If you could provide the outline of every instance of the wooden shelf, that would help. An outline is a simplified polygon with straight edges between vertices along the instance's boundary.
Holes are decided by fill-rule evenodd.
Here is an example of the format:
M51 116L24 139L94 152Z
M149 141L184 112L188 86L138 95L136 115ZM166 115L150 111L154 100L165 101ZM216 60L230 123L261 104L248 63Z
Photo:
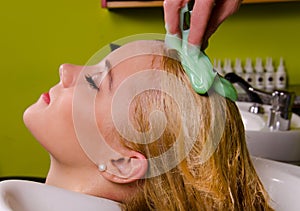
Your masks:
M152 0L139 1L121 0L101 0L102 6L104 8L132 8L151 7L162 7L163 3L163 0L158 0L150 1ZM244 4L257 3L266 3L279 2L283 2L300 1L298 0L244 0L243 3Z
M113 8L130 8L153 7L162 7L163 3L164 2L159 0L151 1L110 1L106 1L106 6L103 5L103 2L106 0L102 0L102 7Z

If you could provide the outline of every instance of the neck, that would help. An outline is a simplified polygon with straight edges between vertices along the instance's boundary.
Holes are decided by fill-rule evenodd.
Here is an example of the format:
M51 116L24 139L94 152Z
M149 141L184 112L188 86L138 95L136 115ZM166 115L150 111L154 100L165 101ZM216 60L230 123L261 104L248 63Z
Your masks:
M58 164L59 163L51 162L50 170L49 171L46 180L46 184L58 187L69 190L86 194L98 196L100 193L96 190L96 186L92 188L91 187L91 180L94 181L100 179L96 177L92 179L91 176L91 170L89 169L83 170L85 169L78 169Z
M136 187L132 185L126 185L113 183L105 179L101 174L96 166L91 166L76 168L60 164L60 163L52 159L49 171L46 180L46 184L54 186L72 191L103 198L110 199L116 201L121 202L125 199L135 191Z

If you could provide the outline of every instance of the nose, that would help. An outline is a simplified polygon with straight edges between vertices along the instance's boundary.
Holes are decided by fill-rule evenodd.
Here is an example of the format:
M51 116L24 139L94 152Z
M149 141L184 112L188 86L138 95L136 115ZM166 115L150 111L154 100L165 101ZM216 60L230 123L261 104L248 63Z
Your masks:
M70 64L64 64L60 66L59 70L60 80L64 88L66 88L74 86L76 82L78 76L83 67L81 66L74 65Z

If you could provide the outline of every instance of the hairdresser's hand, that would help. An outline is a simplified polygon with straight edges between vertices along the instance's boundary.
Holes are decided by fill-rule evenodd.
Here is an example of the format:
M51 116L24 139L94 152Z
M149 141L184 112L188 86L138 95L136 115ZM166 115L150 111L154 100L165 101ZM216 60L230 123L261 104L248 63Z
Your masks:
M205 49L208 44L208 40L211 36L217 29L220 24L228 17L237 11L242 1L243 0L195 0L195 2L191 18L191 23L190 31L188 39L189 43L199 46L201 46L201 49ZM164 5L165 23L167 24L168 30L171 34L180 34L179 22L180 16L180 9L185 6L188 0L164 0Z

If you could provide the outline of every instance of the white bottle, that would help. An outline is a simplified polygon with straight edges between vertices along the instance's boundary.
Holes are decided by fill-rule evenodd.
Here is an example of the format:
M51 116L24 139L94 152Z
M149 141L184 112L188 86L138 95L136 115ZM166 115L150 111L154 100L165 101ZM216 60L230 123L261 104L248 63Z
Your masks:
M233 72L232 65L231 64L231 60L226 58L225 57L223 69L224 74L228 73Z
M236 57L235 63L234 70L237 75L243 78L244 78L243 67L242 69L241 59L237 58Z
M255 74L255 87L258 89L264 89L265 87L265 80L264 69L262 63L262 59L260 58L256 58L256 63L254 68L256 73Z
M274 90L275 88L275 76L273 62L271 57L269 57L266 59L266 63L265 70L266 68L265 77L265 87L266 91L270 91L269 92Z
M241 61L241 59L237 58L236 58L234 67L233 68L234 72L239 76L243 78L244 78L244 73ZM241 86L240 86L236 83L233 84L235 88L239 95L240 94L246 94L245 90L243 90Z
M252 61L251 58L247 58L246 61L244 68L245 69L244 80L249 83L249 84L253 86L254 84L254 74L252 65Z
M221 61L220 59L216 59L215 57L214 61L214 65L213 66L216 71L222 76L224 76L224 73L222 68Z
M286 88L287 82L286 72L285 70L284 61L282 57L281 56L279 64L277 68L276 77L276 84L275 84L277 89L282 90Z

